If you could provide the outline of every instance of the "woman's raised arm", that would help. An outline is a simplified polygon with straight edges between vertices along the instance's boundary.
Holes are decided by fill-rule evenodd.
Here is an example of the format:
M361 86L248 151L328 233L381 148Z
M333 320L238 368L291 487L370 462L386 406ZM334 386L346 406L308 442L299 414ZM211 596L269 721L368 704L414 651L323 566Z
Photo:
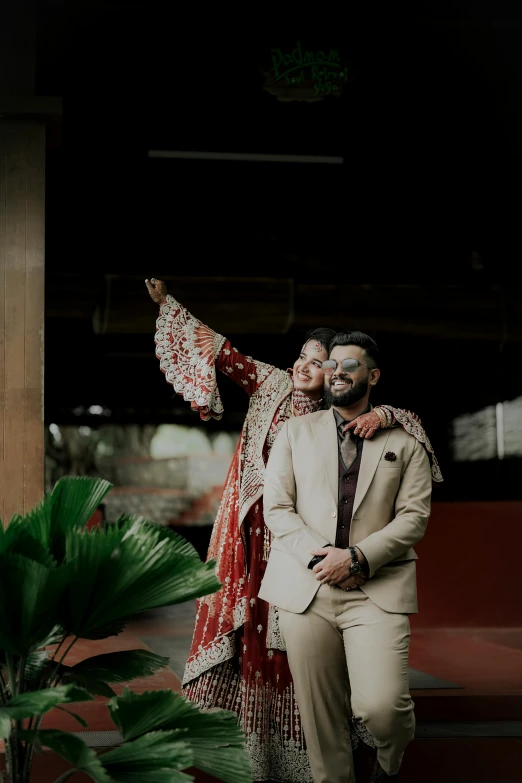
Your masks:
M244 389L250 396L275 368L242 354L222 335L214 331L197 319L169 293L163 281L153 278L145 281L150 296L160 307L155 338L156 354L167 381L186 400L190 402L192 409L198 411L202 420L220 419L223 413L223 407L217 383L216 369L220 370Z

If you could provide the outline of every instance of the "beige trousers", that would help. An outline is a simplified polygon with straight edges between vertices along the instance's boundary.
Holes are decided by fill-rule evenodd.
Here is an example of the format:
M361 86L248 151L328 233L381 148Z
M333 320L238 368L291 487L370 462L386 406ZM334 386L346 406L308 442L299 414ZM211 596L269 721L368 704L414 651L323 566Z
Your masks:
M298 614L279 609L280 629L287 651L303 728L307 744L314 783L353 783L354 777L348 722L351 707L354 716L363 720L377 747L379 763L387 774L397 774L405 749L414 736L415 722L408 682L408 658L410 631L408 615L388 613L378 607L360 590L348 591L322 584L312 603L304 613Z

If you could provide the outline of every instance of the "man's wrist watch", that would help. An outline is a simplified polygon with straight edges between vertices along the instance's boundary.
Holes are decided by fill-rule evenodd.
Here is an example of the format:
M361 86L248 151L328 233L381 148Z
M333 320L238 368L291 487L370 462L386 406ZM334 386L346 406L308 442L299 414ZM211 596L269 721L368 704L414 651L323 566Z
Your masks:
M351 560L349 571L351 576L355 576L359 575L362 571L362 567L358 560L357 550L353 547L347 547L350 554Z

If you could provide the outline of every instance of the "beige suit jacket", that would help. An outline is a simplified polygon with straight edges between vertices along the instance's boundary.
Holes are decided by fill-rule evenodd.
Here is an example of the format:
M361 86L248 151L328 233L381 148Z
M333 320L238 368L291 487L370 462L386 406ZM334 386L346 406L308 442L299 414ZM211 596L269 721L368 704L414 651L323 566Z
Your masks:
M312 601L320 585L313 572L306 567L312 558L309 550L335 543L338 506L338 446L335 420L332 409L290 419L285 423L273 446L265 473L264 496L265 521L274 537L259 597L287 611L303 613ZM350 533L350 544L360 548L369 563L370 577L361 589L377 605L388 612L417 613L415 552L412 547L423 537L429 517L432 485L429 461L423 445L401 428L379 430L372 440L364 440ZM387 452L393 452L397 458L391 462L384 458Z

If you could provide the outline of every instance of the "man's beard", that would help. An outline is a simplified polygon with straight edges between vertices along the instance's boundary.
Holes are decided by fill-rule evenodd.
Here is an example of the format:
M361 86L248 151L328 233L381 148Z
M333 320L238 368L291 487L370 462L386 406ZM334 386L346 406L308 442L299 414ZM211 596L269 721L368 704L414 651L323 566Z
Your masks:
M341 394L333 394L330 381L325 382L324 395L325 406L329 408L333 406L343 408L350 407L361 400L366 394L368 390L368 378L352 384L352 386Z

